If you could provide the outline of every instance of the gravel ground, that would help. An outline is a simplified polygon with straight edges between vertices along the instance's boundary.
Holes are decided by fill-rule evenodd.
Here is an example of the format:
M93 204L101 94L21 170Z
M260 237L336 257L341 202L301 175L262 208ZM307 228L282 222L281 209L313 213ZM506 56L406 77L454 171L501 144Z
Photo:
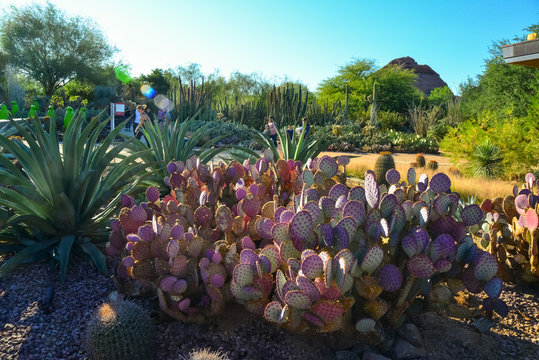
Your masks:
M86 325L98 305L106 301L108 294L116 288L110 278L102 275L87 264L75 264L70 267L65 284L58 285L50 314L40 308L39 304L48 283L47 268L46 264L34 264L18 270L0 281L0 359L86 359L83 347ZM178 359L188 354L194 349L207 348L214 350L220 349L232 359L284 359L345 359L366 359L385 358L375 354L377 350L355 342L350 338L332 335L314 337L290 334L248 313L239 306L230 306L222 317L210 325L185 324L167 319L157 311L157 304L154 298L133 299L148 310L156 326L157 338L157 359ZM470 322L444 318L434 313L427 313L411 319L421 333L424 356L416 356L415 359L454 360L457 355L459 360L476 359L539 359L539 293L531 288L507 285L503 297L511 308L507 319L493 318L493 329L483 334L476 330ZM389 351L385 359L400 359L405 358Z

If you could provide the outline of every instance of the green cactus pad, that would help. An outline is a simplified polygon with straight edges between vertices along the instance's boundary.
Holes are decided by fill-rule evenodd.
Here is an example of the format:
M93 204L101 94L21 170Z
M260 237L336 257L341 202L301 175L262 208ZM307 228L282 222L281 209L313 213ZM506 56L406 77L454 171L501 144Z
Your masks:
M283 271L280 269L278 269L276 273L275 278L276 289L277 293L282 300L284 298L283 289L283 288L287 281Z
M393 213L395 208L398 204L398 201L395 195L391 194L387 194L387 195L383 197L379 205L379 209L382 217L388 220L390 219Z
M479 256L479 258L476 263L474 269L473 273L475 278L481 281L487 281L491 279L491 278L495 276L498 270L498 264L496 260L490 253L486 252L482 252Z
M264 239L272 239L272 228L274 224L273 221L267 218L261 217L256 221L255 225L258 235Z
M357 200L350 200L345 205L342 210L342 218L350 217L355 220L356 226L362 225L365 219L366 214L365 211L364 204Z
M440 194L434 199L433 203L433 207L436 212L440 215L448 215L450 211L452 205L452 201L451 200L447 194Z
M383 254L384 256L383 249L376 245L368 249L363 258L360 265L361 268L364 272L371 273L379 266L383 259Z
M308 169L305 169L303 173L303 181L305 185L305 186L309 187L313 185L314 183L314 176L312 172Z
M280 258L278 249L274 246L272 245L268 245L263 249L261 250L260 254L261 258L263 256L267 258L270 263L271 267L270 273L274 273L280 265Z
M245 249L241 251L240 256L240 263L250 265L253 269L256 268L256 262L259 261L259 258L255 251L254 251L250 249Z
M407 174L407 181L409 186L414 186L416 183L416 173L415 169L411 168L409 168Z
M272 228L272 236L274 240L277 244L280 244L289 241L291 241L291 237L288 230L288 224L286 223L276 223Z
M355 200L359 201L363 204L367 203L366 202L365 190L364 188L360 186L356 186L356 187L351 188L348 194L348 199L351 200Z
M365 334L371 332L375 329L376 323L377 322L373 319L369 318L364 318L358 321L357 320L355 327L358 332Z
M392 233L398 233L403 229L406 224L407 219L406 218L406 214L402 206L398 205L394 207L394 212L391 218L390 227L389 231Z
M408 270L414 277L419 278L427 278L431 276L434 270L434 266L430 259L424 255L420 254L416 255L407 261L406 266Z
M306 294L300 290L293 290L286 293L285 298L285 303L294 308L302 310L306 310L311 308L312 303L312 299Z
M242 287L252 284L254 277L255 274L252 266L247 264L239 264L234 268L233 275L233 279L235 283Z
M305 276L312 280L322 275L324 271L324 264L322 259L318 255L314 254L307 257L302 261L301 266L302 271Z
M282 306L279 302L275 301L268 303L264 311L264 318L270 322L279 323L279 319L282 311Z
M295 259L299 258L300 254L300 253L294 246L292 242L293 241L284 241L286 242L282 242L280 246L279 251L280 258L282 263L287 263L289 259L293 258Z
M338 165L336 161L331 157L326 155L319 159L318 163L318 167L321 172L327 177L325 178L331 178L336 175L336 174L338 170Z
M317 224L321 222L321 214L322 212L317 203L313 201L309 201L304 205L303 210L308 211L311 216L313 224Z
M313 224L312 219L310 215L307 211L300 211L294 215L294 216L291 220L289 226L289 231L292 237L292 239L300 241L305 241L313 230Z
M311 280L304 276L300 275L299 274L296 278L296 283L300 290L309 296L312 301L315 302L319 301L321 299L321 295L318 289Z
M328 196L329 194L329 197L336 201L342 196L343 196L347 199L348 193L348 189L345 185L341 184L335 184L330 190Z
M232 229L233 224L234 220L234 216L232 212L227 206L223 205L222 205L217 208L215 215L215 221L217 226L224 232L230 232Z
M375 177L372 173L368 173L365 177L365 194L367 202L371 208L377 208L380 198L379 190Z

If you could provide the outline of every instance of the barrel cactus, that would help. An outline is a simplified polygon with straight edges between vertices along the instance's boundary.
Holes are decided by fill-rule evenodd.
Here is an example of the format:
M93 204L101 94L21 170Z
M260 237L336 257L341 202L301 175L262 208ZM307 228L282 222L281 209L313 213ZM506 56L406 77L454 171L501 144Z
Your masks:
M129 301L120 301L118 302L110 302L100 305L96 312L89 322L87 327L86 346L89 358L93 360L128 359L154 359L154 332L153 325L148 315L141 307L134 303Z
M421 168L426 166L426 162L425 158L423 154L417 154L416 156L416 160L415 162L417 163L418 167L422 167Z
M394 159L391 153L392 152L384 151L380 152L379 156L375 162L374 171L377 183L380 184L388 184L388 183L385 177L386 173L391 169L395 169L395 164Z
M220 351L212 351L208 349L204 349L200 350L193 351L187 356L182 358L185 360L229 360L229 357L224 353Z

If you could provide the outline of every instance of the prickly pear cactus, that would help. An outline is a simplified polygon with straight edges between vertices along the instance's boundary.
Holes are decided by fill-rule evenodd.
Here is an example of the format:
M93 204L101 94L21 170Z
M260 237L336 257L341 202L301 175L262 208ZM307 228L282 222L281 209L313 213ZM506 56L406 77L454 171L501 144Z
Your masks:
M237 301L248 310L292 331L329 332L354 328L365 336L380 337L384 328L395 327L403 322L410 307L427 303L436 310L453 314L463 306L456 299L460 290L487 293L483 309L504 315L507 308L500 297L502 286L498 257L479 248L472 237L485 217L480 206L462 204L458 193L452 192L450 178L442 173L418 176L413 168L401 175L394 167L377 176L372 170L366 173L364 186L348 187L339 181L339 173L348 163L346 159L324 156L305 163L281 160L274 162L270 152L256 161L205 166L195 156L185 163L173 162L166 167L170 175L164 180L172 191L162 199L157 188L147 188L145 202L138 204L131 198L123 196L119 218L112 221L108 254L122 257L117 275L136 280L156 292L163 312L183 321L205 321L225 308L228 301ZM506 206L521 227L536 229L531 204L535 204L535 197L525 199L517 194L512 202L493 205L496 209Z
M516 281L535 282L539 281L539 258L538 254L539 234L539 222L538 218L539 208L539 183L533 174L529 173L525 178L526 182L520 189L515 186L512 194L503 198L485 199L481 205L481 209L485 214L485 221L482 227L483 233L481 237L477 242L497 260L499 267L499 274L505 281Z

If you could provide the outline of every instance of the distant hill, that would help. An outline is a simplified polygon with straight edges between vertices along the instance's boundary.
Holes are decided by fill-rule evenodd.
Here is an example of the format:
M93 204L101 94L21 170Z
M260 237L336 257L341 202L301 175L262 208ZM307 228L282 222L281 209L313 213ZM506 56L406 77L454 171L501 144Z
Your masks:
M438 73L435 72L430 66L426 65L420 65L411 57L401 57L391 61L386 65L399 65L406 69L413 69L418 76L415 86L427 95L429 95L432 90L439 87L443 87L448 86L446 82L442 80Z

